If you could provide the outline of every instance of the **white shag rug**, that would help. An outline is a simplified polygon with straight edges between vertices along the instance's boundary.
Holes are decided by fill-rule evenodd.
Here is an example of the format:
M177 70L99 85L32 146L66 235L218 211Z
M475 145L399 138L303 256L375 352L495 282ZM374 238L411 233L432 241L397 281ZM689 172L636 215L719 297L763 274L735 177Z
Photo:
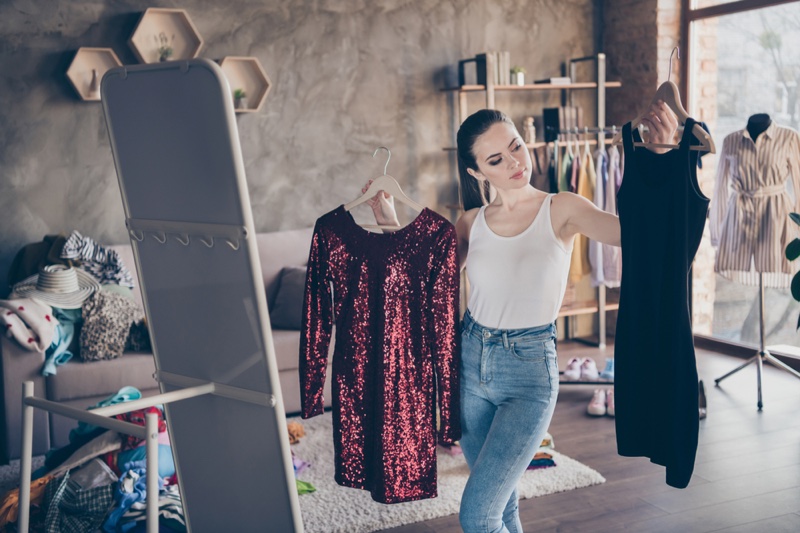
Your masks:
M339 486L334 480L334 468L331 412L325 414L308 420L290 418L304 425L306 436L291 447L297 457L310 463L310 467L299 475L298 479L312 483L317 488L316 492L298 496L306 533L367 533L458 513L461 496L470 472L462 455L453 457L440 449L438 455L438 497L426 500L388 505L373 501L368 491ZM579 462L553 450L555 467L526 471L517 487L521 498L525 499L603 483L606 481L598 472Z

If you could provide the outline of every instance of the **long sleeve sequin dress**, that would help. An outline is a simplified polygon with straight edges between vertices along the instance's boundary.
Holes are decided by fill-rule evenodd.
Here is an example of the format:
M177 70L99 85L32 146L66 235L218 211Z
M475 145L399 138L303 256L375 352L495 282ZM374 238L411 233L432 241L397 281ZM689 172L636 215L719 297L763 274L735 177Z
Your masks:
M323 389L329 346L335 331L332 371L333 438L335 455L335 480L340 485L368 490L376 502L395 503L436 497L436 398L439 403L439 443L452 443L460 438L458 301L459 273L456 230L448 220L425 208L412 223L394 233L380 234L365 231L342 206L318 218L311 245L305 291L300 354L302 417L309 418L323 413Z

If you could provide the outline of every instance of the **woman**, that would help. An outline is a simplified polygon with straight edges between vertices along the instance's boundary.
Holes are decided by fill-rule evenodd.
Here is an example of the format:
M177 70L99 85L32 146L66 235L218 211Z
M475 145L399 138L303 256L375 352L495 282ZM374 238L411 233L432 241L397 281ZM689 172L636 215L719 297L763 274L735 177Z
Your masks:
M574 237L579 233L598 242L620 246L620 225L617 216L603 211L581 196L567 192L548 194L530 186L531 158L513 123L501 111L480 110L465 120L457 135L457 149L464 213L456 223L461 267L466 266L470 289L467 309L462 325L461 353L461 410L463 434L460 443L471 472L461 500L460 521L465 533L521 533L516 486L538 448L549 425L558 395L559 375L555 346L556 333L555 322L565 291ZM649 129L651 143L670 143L678 126L676 117L662 101L653 105L643 121ZM379 224L398 224L391 199L380 193L369 201ZM483 207L481 189L490 189L496 193L490 204Z

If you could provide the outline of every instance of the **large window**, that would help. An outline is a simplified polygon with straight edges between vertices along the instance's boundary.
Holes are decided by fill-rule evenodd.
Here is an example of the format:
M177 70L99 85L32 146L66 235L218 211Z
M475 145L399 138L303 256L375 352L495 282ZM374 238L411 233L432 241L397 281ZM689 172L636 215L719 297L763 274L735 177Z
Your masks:
M690 113L708 123L719 151L726 136L745 128L751 114L767 113L777 125L800 129L800 103L798 91L800 80L800 2L772 2L765 8L766 2L749 1L731 2L697 0L689 14L689 47L688 80ZM733 342L757 346L760 338L759 287L732 281L714 272L717 250L712 246L707 228L693 271L694 332ZM800 334L796 330L800 305L792 297L788 287L765 289L765 336L768 345L785 344L800 346ZM718 165L717 154L704 156L700 173L701 186L708 197L713 195Z

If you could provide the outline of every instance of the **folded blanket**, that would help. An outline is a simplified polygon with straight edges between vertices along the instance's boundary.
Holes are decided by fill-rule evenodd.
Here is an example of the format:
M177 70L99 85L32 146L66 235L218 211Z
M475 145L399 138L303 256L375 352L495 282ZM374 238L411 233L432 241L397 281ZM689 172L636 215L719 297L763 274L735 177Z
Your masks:
M44 353L52 344L58 322L53 315L51 307L30 298L22 299L0 300L0 325L6 332L7 336L16 340L20 345L29 350Z

